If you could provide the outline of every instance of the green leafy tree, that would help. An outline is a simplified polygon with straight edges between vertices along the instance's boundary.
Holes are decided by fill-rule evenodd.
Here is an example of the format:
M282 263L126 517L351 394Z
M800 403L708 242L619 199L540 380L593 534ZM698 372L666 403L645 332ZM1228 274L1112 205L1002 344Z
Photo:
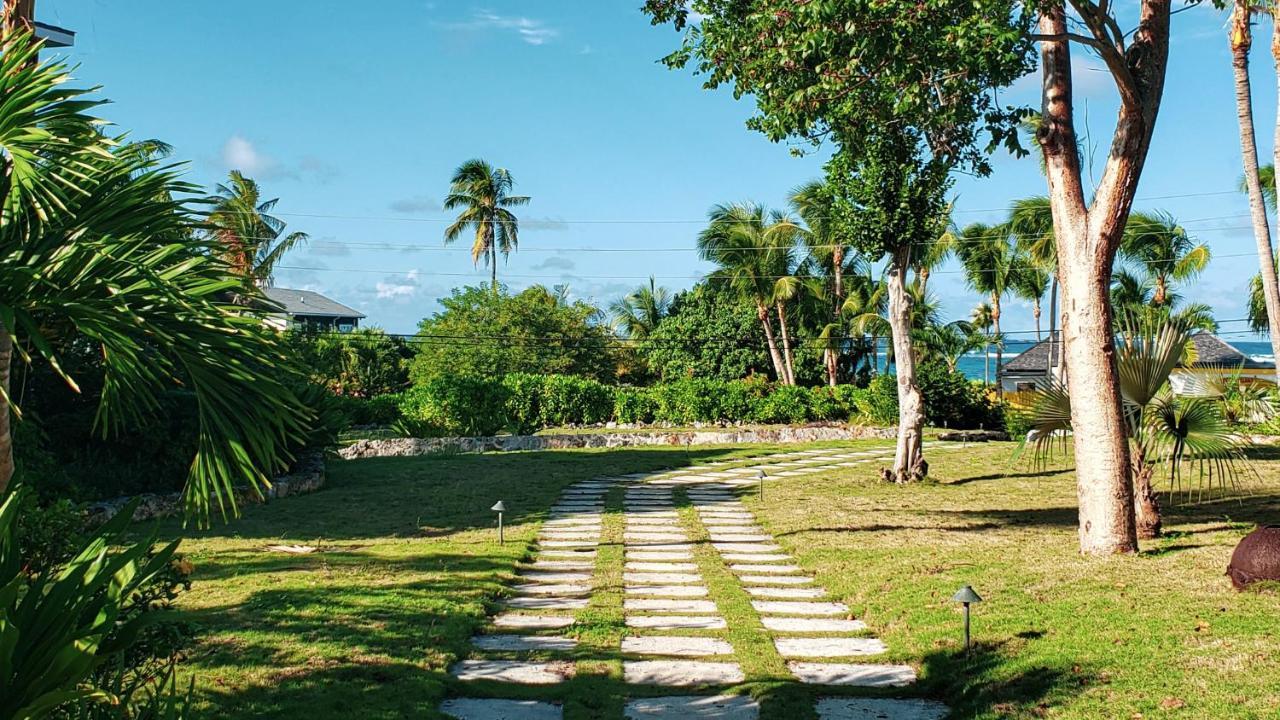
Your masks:
M497 281L497 253L501 253L505 259L518 245L518 219L510 208L527 205L530 200L528 196L511 195L515 181L508 170L494 167L482 160L472 159L459 166L451 180L451 188L443 204L445 210L462 209L455 221L446 228L444 235L445 243L451 244L469 230L473 232L472 259L477 265L483 260L491 269L491 289L494 295L501 293Z
M443 309L419 323L419 331L413 341L417 351L410 368L410 380L417 386L443 374L496 379L513 372L581 375L606 382L614 381L618 368L615 338L602 320L601 310L586 302L569 300L564 288L550 289L536 284L514 295L503 291L496 295L482 287L461 287L439 302Z
M702 281L689 290L675 294L669 313L638 347L640 355L664 382L693 378L735 380L754 375L767 376L773 368L766 345L766 341L754 301L740 296L723 282Z
M1168 213L1148 213L1134 212L1130 216L1118 256L1131 264L1149 280L1153 291L1151 303L1158 306L1168 304L1173 285L1193 279L1203 272L1210 260L1211 254L1207 245L1195 242L1179 224Z
M831 138L839 148L828 170L844 225L852 230L846 237L871 261L890 258L889 301L901 393L898 452L890 476L904 482L927 474L921 434L924 416L920 392L913 379L905 274L911 265L913 251L942 236L948 174L960 167L982 175L991 171L985 151L1002 142L1017 148L1018 111L998 105L994 92L1032 69L1031 10L1021 3L1000 0L919 2L851 0L804 3L776 0L748 3L726 0L647 0L644 7L653 21L684 29L692 12L698 13L698 25L685 33L683 45L665 60L671 67L691 67L706 74L708 89L731 84L737 97L752 96L759 112L747 124L775 140L794 138L815 143Z
M208 217L209 232L216 245L216 251L233 272L255 285L268 286L273 284L275 266L290 250L308 240L309 236L303 232L285 233L287 223L271 214L278 202L278 198L263 201L258 183L245 176L238 170L232 170L227 182L217 185L215 204Z
M414 352L401 337L389 335L379 328L362 328L348 333L318 332L303 329L291 330L286 333L286 341L301 367L305 369L311 380L338 395L366 398L402 391L408 384L408 366Z

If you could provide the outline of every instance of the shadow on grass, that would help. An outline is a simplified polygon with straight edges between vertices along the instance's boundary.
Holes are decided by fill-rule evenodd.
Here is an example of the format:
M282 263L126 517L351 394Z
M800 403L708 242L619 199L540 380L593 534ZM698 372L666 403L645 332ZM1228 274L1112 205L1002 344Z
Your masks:
M1079 692L1082 688L1099 681L1097 676L1078 666L1041 666L1017 668L1005 643L976 643L969 655L959 650L933 652L923 659L924 677L920 687L925 695L943 699L951 709L950 717L962 718L991 715L1018 717L1036 717L1044 715L1047 709ZM1038 638L1023 638L1032 642Z

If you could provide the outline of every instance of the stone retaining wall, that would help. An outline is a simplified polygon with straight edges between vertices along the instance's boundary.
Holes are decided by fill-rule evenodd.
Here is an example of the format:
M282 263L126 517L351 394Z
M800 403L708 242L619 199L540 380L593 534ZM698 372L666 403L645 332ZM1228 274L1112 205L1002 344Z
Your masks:
M896 438L896 428L835 425L815 425L799 427L786 426L753 428L657 432L617 432L547 435L525 435L435 438L429 439L401 438L358 441L338 452L343 459L416 456L445 452L493 452L648 446L668 446L805 443L817 441Z
M181 492L160 494L147 493L139 496L125 496L97 502L88 506L86 518L88 525L92 527L102 524L115 515L136 497L140 497L141 501L132 520L137 521L181 515L184 509ZM273 479L270 486L261 490L267 500L314 492L323 487L326 481L326 467L323 453L318 452L301 457L292 472ZM260 503L259 497L249 487L241 487L234 492L238 506Z

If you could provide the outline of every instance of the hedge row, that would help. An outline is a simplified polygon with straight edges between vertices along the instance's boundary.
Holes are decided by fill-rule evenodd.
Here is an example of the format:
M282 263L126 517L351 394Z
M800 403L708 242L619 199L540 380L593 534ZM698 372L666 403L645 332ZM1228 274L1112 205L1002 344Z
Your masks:
M703 422L798 423L862 418L877 424L891 425L897 422L896 384L892 376L878 377L867 389L848 386L811 388L777 385L755 379L728 381L709 379L690 379L643 388L610 386L579 376L511 374L499 381L462 377L438 377L418 385L398 397L402 431L414 435L493 435L505 430L517 434L528 434L544 428L605 423L610 420L626 424L662 423L680 425ZM920 374L930 424L959 428L1000 425L999 408L977 387L945 368L926 367Z

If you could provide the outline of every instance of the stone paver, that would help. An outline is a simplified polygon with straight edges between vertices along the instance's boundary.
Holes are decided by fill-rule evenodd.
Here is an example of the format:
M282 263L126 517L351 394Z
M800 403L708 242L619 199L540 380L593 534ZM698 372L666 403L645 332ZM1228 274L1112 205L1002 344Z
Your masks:
M804 662L789 662L787 666L800 681L808 684L831 685L843 685L865 687L903 687L916 681L915 669L905 665L860 664Z
M680 598L689 597L704 597L708 594L708 590L705 586L687 585L654 585L650 586L624 586L624 592L628 595L643 595Z
M463 660L453 666L451 673L455 678L464 681L489 680L521 684L558 684L574 674L574 664L567 662L532 662L501 660Z
M848 606L842 603L832 602L805 602L753 600L752 604L756 611L763 614L802 615L816 615L821 616L846 614L850 612Z
M592 577L591 573L579 572L539 571L530 571L519 574L518 579L531 582L552 583L560 583L567 582L572 583L589 581Z
M541 629L557 629L567 627L573 624L574 618L567 616L553 616L525 615L513 613L504 613L494 617L494 626L508 628Z
M668 584L696 584L702 581L701 575L694 572L624 572L623 581L628 584L649 584L653 585Z
M745 589L752 597L802 599L812 599L826 596L826 591L820 588L774 587L746 587Z
M687 660L638 660L624 662L623 667L624 681L630 684L637 684L671 686L681 686L711 684L726 684L742 682L745 678L738 663L693 661Z
M684 614L714 614L718 612L715 603L709 600L687 600L652 598L629 598L624 601L624 610L635 612L666 612Z
M693 558L691 550L680 550L676 551L658 550L629 550L626 551L626 556L628 560L646 560L653 561L686 560Z
M821 618L775 617L764 616L760 619L765 628L773 631L793 633L800 632L817 632L822 633L859 632L867 630L866 624L860 620L849 620Z
M545 702L526 700L511 700L484 698L459 698L444 701L439 707L442 713L457 720L563 720L563 711L560 705Z
M753 585L765 585L769 584L780 585L806 585L814 582L813 577L803 576L781 575L744 575L739 578L744 583L749 583Z
M560 596L571 596L588 594L592 589L590 585L571 583L526 583L513 586L513 591L521 595Z
M797 566L789 564L757 564L743 563L745 564L731 564L730 569L736 573L749 574L770 574L774 573L781 574L786 574L798 572L802 569Z
M820 698L816 706L819 720L943 720L949 711L946 705L935 701L918 699L859 698Z
M672 630L704 629L708 630L723 629L727 627L725 620L717 616L666 615L637 616L633 615L625 617L625 624L630 627L651 629Z
M884 653L887 649L884 643L876 638L777 638L774 645L783 657L823 657L827 658L876 655Z
M729 655L733 653L732 645L726 641L714 638L669 636L640 636L624 638L621 646L622 652L630 654L698 657L716 655Z
M624 570L639 572L694 572L698 569L696 563L676 562L654 562L632 561L625 564Z
M775 553L721 553L721 557L726 561L735 562L754 563L777 562L789 562L791 559L788 555Z
M588 598L540 597L532 596L508 598L505 603L508 607L524 609L573 610L586 608L588 602Z
M678 696L676 697L646 698L629 701L625 708L625 720L631 720L756 720L759 716L759 704L748 696Z
M473 646L480 650L501 651L527 651L542 650L563 651L573 649L577 644L576 639L551 636L527 635L479 635L472 639Z

